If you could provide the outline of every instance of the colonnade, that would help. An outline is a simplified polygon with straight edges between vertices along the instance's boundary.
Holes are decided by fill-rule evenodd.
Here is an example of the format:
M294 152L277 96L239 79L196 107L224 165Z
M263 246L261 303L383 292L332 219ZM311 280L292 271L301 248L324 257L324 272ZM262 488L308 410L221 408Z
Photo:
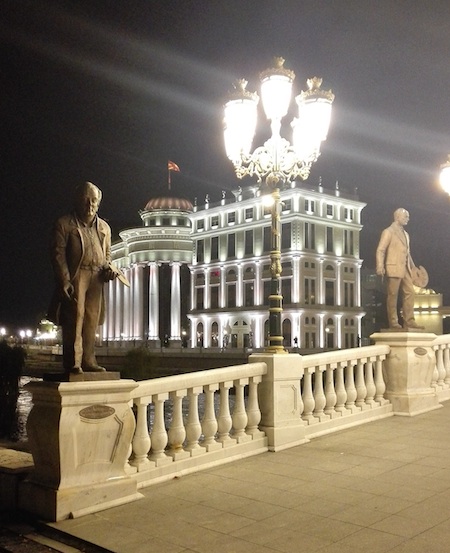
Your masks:
M117 279L111 281L105 286L106 314L105 322L102 327L102 340L109 342L149 341L158 342L166 337L172 340L181 340L181 262L161 263L154 261L146 263L137 263L121 269L130 283L130 287L125 286ZM161 309L166 310L170 308L169 321L165 327L161 329ZM167 282L160 277L163 265L170 267L170 278Z

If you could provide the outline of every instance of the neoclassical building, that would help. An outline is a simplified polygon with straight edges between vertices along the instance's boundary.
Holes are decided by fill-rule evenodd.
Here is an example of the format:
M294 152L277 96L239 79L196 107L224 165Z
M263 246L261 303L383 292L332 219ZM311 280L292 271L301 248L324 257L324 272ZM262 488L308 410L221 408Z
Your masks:
M264 348L268 335L268 300L270 285L271 209L264 206L258 186L251 186L233 191L232 197L227 198L224 191L219 203L211 204L207 195L203 206L194 205L185 199L165 197L151 199L140 214L144 226L120 231L120 240L112 246L112 259L125 273L131 284L127 289L117 280L110 282L107 288L107 318L103 328L103 339L109 342L145 342L150 347L166 341L179 343L185 336L189 347L220 348ZM339 190L325 191L322 186L314 187L292 182L291 187L282 191L282 237L281 244L283 315L283 334L286 346L305 349L344 348L356 346L361 335L361 320L364 314L361 305L359 239L361 228L361 213L365 205L354 195Z

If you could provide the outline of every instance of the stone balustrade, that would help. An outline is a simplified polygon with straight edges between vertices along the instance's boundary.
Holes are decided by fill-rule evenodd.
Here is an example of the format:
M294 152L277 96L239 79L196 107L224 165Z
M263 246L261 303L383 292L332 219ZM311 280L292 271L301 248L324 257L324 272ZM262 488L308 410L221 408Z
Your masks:
M30 384L34 405L30 415L28 429L35 468L29 480L21 484L19 505L24 509L53 520L99 511L110 506L137 499L140 495L137 490L150 484L250 455L285 449L308 441L318 436L393 415L413 416L440 407L442 402L450 398L450 337L418 332L383 332L371 336L376 345L309 355L256 353L250 356L247 364L137 382L130 380L73 383L37 382Z

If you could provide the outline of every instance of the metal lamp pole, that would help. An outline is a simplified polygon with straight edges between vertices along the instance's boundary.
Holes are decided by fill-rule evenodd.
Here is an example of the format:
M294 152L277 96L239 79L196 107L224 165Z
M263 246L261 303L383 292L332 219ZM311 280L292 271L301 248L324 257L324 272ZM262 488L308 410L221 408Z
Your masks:
M233 163L237 177L241 179L245 176L256 176L258 184L264 180L273 200L271 216L271 251L270 255L271 285L269 299L269 345L266 351L274 353L284 353L282 328L281 261L281 209L280 190L283 185L298 178L304 180L308 178L312 164L319 158L321 144L326 138L329 126L334 95L331 90L325 91L320 89L322 79L315 77L307 80L308 88L297 96L298 116L291 123L293 130L293 145L280 136L281 122L288 112L295 75L292 70L284 68L284 58L274 58L274 66L260 73L262 103L267 117L270 121L272 136L263 144L250 153L256 128L259 96L246 90L247 82L244 78L234 82L234 90L224 108L224 137L227 156Z

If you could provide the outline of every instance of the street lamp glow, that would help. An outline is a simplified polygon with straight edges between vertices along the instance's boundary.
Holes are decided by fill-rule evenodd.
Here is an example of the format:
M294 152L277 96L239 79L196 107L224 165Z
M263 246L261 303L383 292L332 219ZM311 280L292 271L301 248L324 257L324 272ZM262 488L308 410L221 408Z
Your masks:
M269 298L269 346L267 350L271 352L284 352L282 330L281 261L281 218L280 189L285 183L293 181L298 178L305 180L309 175L312 164L319 158L321 142L326 139L331 117L331 106L335 96L331 90L325 91L321 89L322 79L315 77L307 81L308 89L297 96L298 116L291 123L293 130L293 144L281 137L281 121L288 113L295 73L284 67L284 59L279 57L274 59L274 66L260 73L262 106L270 123L272 136L263 144L250 153L256 128L257 110L259 99L257 94L246 90L247 82L244 78L234 83L234 90L224 108L224 137L227 156L233 164L237 176L240 180L245 176L255 176L258 183L265 181L265 186L270 190L273 201L271 212L271 288Z
M449 195L450 195L450 153L446 162L446 163L442 164L439 178L440 184L444 191Z

